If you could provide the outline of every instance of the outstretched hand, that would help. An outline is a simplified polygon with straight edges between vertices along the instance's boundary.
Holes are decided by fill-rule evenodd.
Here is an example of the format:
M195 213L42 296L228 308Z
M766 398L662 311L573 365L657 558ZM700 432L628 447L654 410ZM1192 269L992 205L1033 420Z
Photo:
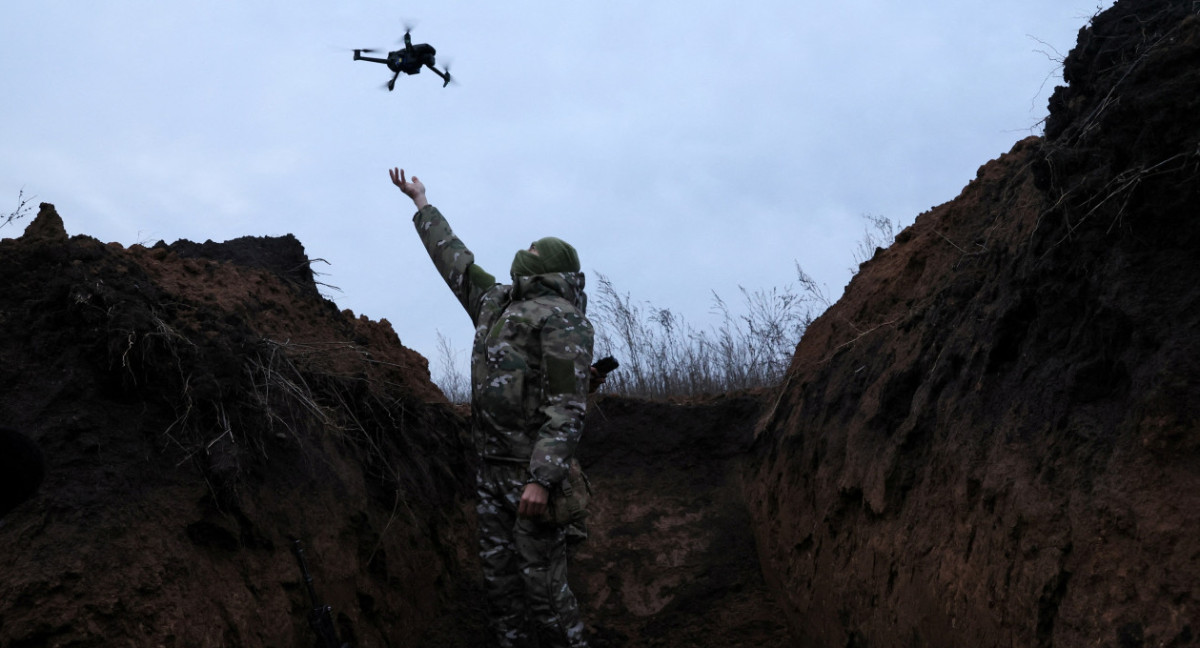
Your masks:
M589 367L589 393L594 392L602 385L606 382L607 376L607 372L602 373L594 366Z
M425 194L425 187L416 176L412 176L411 181L405 179L405 174L404 169L394 168L389 171L392 182L406 195L411 198L418 209L422 208L428 204Z

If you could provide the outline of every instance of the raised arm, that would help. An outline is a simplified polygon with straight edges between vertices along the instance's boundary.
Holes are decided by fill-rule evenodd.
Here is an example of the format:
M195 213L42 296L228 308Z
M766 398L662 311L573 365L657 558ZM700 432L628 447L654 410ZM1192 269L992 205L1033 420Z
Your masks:
M407 180L403 170L395 168L390 171L392 181L403 193L411 198L418 209L413 219L417 232L439 273L475 322L478 316L480 298L496 285L495 277L474 263L474 255L453 232L448 223L437 208L429 204L426 198L424 185L415 176Z

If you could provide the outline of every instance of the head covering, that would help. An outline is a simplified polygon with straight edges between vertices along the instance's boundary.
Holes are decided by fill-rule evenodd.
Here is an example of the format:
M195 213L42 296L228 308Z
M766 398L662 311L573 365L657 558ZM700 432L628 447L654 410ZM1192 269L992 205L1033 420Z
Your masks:
M515 255L511 269L511 277L516 277L563 272L578 272L581 268L576 250L568 243L556 237L545 237L534 242L533 247L537 250L536 254L532 253L527 250L519 250Z

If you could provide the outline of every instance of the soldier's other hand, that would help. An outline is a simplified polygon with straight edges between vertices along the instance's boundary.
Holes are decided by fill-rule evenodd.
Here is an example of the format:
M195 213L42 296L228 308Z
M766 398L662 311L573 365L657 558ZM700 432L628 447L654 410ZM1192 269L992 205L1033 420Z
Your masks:
M547 506L549 499L549 491L543 486L535 482L530 482L524 487L518 509L518 515L522 517L531 518L535 518L540 516L546 512Z
M416 206L420 209L428 204L425 194L425 187L417 177L413 176L410 180L406 180L404 169L394 168L389 171L392 182L406 195L411 198Z
M595 392L599 387L605 383L607 377L607 373L601 373L594 366L590 368L589 392Z

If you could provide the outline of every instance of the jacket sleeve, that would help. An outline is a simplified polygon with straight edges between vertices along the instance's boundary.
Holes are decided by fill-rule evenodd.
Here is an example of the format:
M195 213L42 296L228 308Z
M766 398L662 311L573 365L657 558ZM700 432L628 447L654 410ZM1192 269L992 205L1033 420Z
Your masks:
M594 333L591 325L583 315L576 311L557 314L548 319L541 331L541 371L540 384L542 400L539 410L545 421L538 430L530 460L531 480L551 488L564 480L568 472L568 462L573 455L582 433L589 385Z
M495 278L474 263L474 255L454 233L447 221L437 208L427 204L414 215L413 221L419 236L437 270L475 322L479 314L480 298L496 284Z

